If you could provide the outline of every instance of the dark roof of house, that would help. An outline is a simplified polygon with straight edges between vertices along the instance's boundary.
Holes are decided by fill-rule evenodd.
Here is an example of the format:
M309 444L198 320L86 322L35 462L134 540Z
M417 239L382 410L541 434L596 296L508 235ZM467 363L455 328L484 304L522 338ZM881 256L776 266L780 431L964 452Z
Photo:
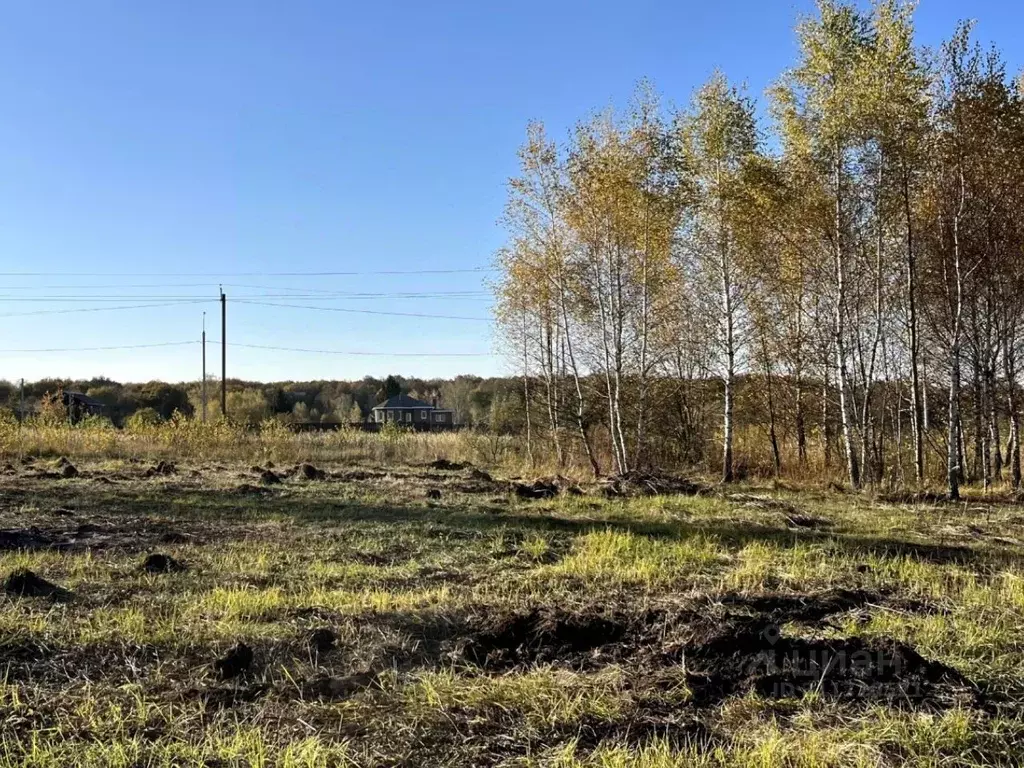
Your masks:
M84 405L103 407L105 404L80 392L64 391L64 397L65 401L74 400Z
M419 409L433 409L436 407L429 403L416 399L404 394L401 394L388 399L383 403L374 406L374 409L404 408Z

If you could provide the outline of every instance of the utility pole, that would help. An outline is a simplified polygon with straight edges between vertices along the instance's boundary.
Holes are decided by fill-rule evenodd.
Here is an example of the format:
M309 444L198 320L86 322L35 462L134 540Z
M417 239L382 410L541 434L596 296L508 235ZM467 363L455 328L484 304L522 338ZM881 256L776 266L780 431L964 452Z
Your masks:
M204 310L202 321L202 373L201 390L202 412L202 423L207 423L207 386L206 363L206 342L205 319L206 312Z
M24 377L20 381L20 413L19 426L24 423L25 413L24 385Z
M220 295L222 322L221 343L222 341L222 373L221 396L221 405L222 417L227 420L226 401L226 296L221 287Z

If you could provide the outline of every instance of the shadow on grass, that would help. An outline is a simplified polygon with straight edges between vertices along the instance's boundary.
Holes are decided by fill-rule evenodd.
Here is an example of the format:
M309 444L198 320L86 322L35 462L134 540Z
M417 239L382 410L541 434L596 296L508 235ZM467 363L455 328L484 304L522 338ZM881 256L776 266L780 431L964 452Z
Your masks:
M94 512L108 517L154 515L185 521L230 525L280 519L304 525L338 525L405 526L432 538L464 539L500 529L517 529L525 533L579 537L593 532L614 531L657 539L682 540L699 535L717 540L726 547L739 548L759 542L781 548L812 544L832 546L853 557L903 557L935 564L954 564L982 570L1021 560L1015 552L949 543L931 543L842 531L782 528L747 520L709 516L694 520L652 521L612 518L577 518L543 509L533 512L530 505L467 504L463 505L425 505L380 503L263 488L249 493L190 487L163 487L159 489L78 485L36 489L35 502L38 508L76 506L84 519Z

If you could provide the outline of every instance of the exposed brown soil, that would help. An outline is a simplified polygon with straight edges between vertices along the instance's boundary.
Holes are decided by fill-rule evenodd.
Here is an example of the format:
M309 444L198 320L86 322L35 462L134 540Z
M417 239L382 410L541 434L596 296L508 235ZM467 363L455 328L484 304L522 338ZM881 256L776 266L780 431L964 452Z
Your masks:
M210 525L204 525L194 532L184 532L171 527L167 522L148 518L130 519L119 519L116 525L101 525L90 523L74 524L74 513L65 510L56 514L66 525L0 530L0 552L15 550L35 551L42 550L67 551L95 550L116 548L134 551L145 550L157 544L197 543L213 537L229 535L226 530Z
M810 595L802 594L792 595L773 593L729 594L718 597L717 602L729 609L742 609L748 613L775 624L794 622L817 624L824 619L837 614L871 605L879 605L889 602L884 596L864 590L836 589Z
M444 471L460 471L466 469L471 468L472 464L468 462L453 462L443 458L428 463L423 466L425 466L432 469Z
M316 481L325 479L328 476L326 472L309 463L301 463L295 470L294 474L303 479L309 481Z
M281 477L271 470L266 468L260 475L260 481L265 485L280 484L282 481Z
M42 597L60 601L71 599L72 593L26 569L22 569L10 573L4 582L4 590L7 594L20 597Z
M559 491L558 485L551 480L541 479L537 479L529 483L513 483L511 487L514 493L521 498L532 499L543 499L552 498L558 495Z
M147 556L142 566L143 570L153 574L182 572L187 569L184 565L169 555L161 553L152 553Z
M599 648L621 643L628 633L628 620L623 614L581 614L546 608L535 608L527 612L486 619L464 645L462 651L467 660L489 669L506 669L528 664L578 659L581 655Z
M326 654L333 650L336 646L337 639L333 630L326 627L321 627L310 632L307 638L307 644L311 651L318 655Z
M50 547L52 543L51 539L36 526L29 529L18 529L0 530L0 551L19 550L31 550L44 549Z
M229 679L239 676L250 668L254 659L254 654L251 648L244 643L240 642L230 649L225 656L215 661L214 666L222 679Z
M145 472L145 476L149 477L158 476L165 476L174 475L177 471L176 465L172 462L162 460Z
M611 497L625 497L663 495L697 495L710 491L707 487L682 477L662 472L632 470L625 473L608 477L601 482L604 495Z
M571 612L548 607L473 621L456 645L463 659L486 670L501 671L546 663L584 670L614 663L636 665L652 674L667 666L683 665L695 706L715 705L730 696L754 692L766 698L794 698L810 692L845 701L879 702L902 707L933 709L959 705L980 706L983 699L977 687L953 668L921 657L911 646L889 639L795 637L781 634L780 626L791 621L815 625L833 615L885 600L868 592L838 591L819 595L785 596L780 595L726 596L715 604L726 613L717 616L696 606L683 609L654 609L639 613L598 608L587 612Z
M961 704L978 705L981 698L976 686L953 668L924 658L908 645L885 637L869 641L859 637L812 639L784 636L775 624L759 621L724 625L711 635L689 643L674 655L685 668L695 704L715 704L729 696L753 691L766 698L795 698L812 691L833 700L882 702L899 707L935 709Z

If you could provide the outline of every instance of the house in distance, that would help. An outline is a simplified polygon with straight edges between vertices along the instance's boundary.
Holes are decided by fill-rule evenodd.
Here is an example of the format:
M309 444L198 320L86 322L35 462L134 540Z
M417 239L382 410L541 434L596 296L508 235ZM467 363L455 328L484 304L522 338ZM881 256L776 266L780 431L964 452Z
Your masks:
M399 394L372 408L372 422L382 426L386 423L394 423L421 431L451 429L454 425L454 414L451 410L438 408L435 400L431 403L416 399L404 394Z

